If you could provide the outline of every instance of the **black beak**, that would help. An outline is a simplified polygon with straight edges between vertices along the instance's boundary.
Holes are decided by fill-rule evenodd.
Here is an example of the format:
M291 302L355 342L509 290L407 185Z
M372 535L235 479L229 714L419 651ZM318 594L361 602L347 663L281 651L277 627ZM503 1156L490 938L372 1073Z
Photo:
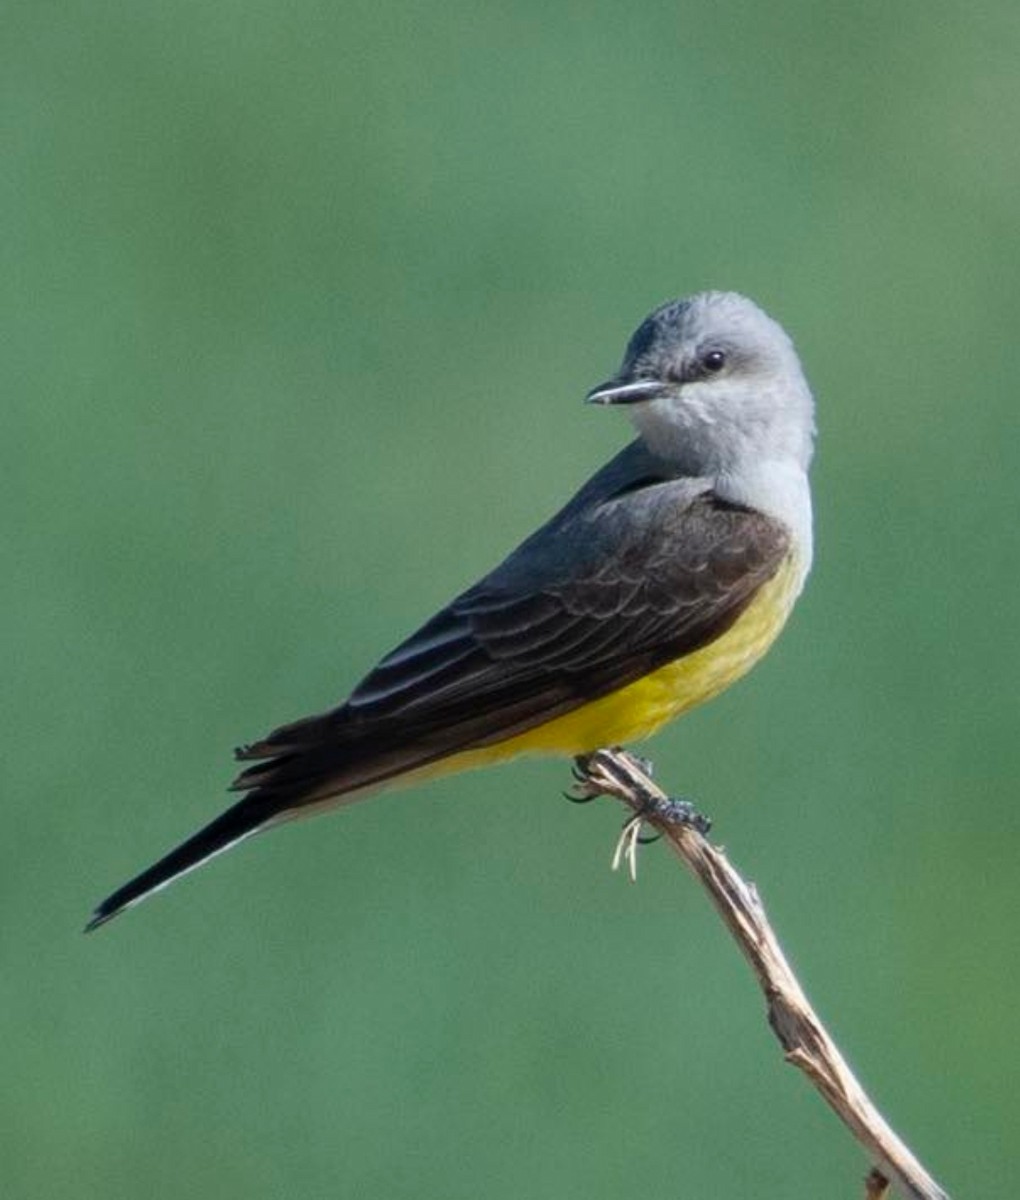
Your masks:
M585 403L604 405L615 405L639 403L660 398L668 393L668 386L660 381L651 379L644 379L625 383L610 381L600 385L590 391L585 398Z

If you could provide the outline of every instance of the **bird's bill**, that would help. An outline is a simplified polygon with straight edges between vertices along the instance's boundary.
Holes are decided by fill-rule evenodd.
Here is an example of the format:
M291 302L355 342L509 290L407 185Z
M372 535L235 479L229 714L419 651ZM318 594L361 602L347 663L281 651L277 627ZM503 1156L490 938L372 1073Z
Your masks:
M621 384L611 381L600 385L589 392L585 399L585 403L604 405L632 404L657 399L667 394L668 386L663 382L652 379L644 379Z

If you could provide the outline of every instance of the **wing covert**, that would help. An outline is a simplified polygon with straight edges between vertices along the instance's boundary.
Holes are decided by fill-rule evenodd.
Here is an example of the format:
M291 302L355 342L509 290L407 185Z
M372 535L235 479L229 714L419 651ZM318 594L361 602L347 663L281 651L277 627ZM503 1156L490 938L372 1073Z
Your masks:
M592 495L598 476L575 500L492 571L381 660L339 708L286 725L238 752L238 758L263 760L242 771L232 786L283 811L293 811L331 796L353 794L453 754L499 743L623 687L665 664L707 644L731 626L789 553L790 537L784 526L763 514L720 500L703 481L671 479L600 498Z
M702 646L728 628L786 555L790 539L781 525L764 515L721 501L710 490L688 497L678 484L664 483L625 496L547 528L380 662L353 692L346 706L351 715L365 721L399 719L413 725L457 724L459 718L478 717L484 709L498 735L503 704L513 711L513 725L520 727L522 695L531 691L533 724L622 686L663 664Z

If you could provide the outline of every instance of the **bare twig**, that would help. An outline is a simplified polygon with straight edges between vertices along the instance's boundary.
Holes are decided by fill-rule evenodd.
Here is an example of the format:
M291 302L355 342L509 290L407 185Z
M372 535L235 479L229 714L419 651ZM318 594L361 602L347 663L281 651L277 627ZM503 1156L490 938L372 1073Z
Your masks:
M948 1196L894 1132L860 1085L810 1004L776 938L756 889L736 872L723 853L707 841L696 818L692 823L690 806L667 798L633 756L621 750L602 750L578 760L578 783L590 794L607 794L622 800L635 814L634 824L629 821L616 854L627 860L633 873L640 825L645 821L664 836L685 865L702 884L752 968L766 999L769 1023L784 1050L787 1061L800 1068L865 1149L876 1165L867 1178L866 1200L882 1200L891 1184L910 1200L949 1200Z

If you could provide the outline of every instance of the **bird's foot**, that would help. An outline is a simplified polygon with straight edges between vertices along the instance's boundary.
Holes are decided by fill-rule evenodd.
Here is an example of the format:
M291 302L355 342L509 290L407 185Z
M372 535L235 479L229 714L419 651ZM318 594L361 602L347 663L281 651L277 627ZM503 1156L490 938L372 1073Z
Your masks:
M585 804L605 793L592 780L587 770L591 757L590 755L583 755L575 758L571 771L573 781L562 795L570 802L576 804Z
M688 826L700 834L707 835L711 828L711 820L699 811L692 802L682 799L644 796L641 808L625 822L617 842L612 859L612 870L617 871L625 861L631 881L636 883L638 847L656 841L663 835L658 831L650 836L644 835L643 828L649 818L665 824Z
M590 771L590 767L602 751L597 751L576 756L571 771L573 782L563 794L564 798L573 803L578 804L587 803L606 792L593 782ZM650 779L654 777L654 765L651 760L637 755L621 746L613 746L608 753L625 755L640 771Z
M648 784L652 774L652 763L616 746L611 751L598 751L576 757L572 771L574 781L564 796L575 803L586 803L601 794L614 795L632 805L633 814L625 823L615 848L612 860L612 870L617 870L626 861L631 879L636 880L638 847L659 839L661 832L645 834L645 824L668 825L686 825L704 836L711 830L711 822L690 800L666 797ZM644 784L627 769L627 761L647 778ZM612 778L612 785L601 785L595 781L600 772Z

